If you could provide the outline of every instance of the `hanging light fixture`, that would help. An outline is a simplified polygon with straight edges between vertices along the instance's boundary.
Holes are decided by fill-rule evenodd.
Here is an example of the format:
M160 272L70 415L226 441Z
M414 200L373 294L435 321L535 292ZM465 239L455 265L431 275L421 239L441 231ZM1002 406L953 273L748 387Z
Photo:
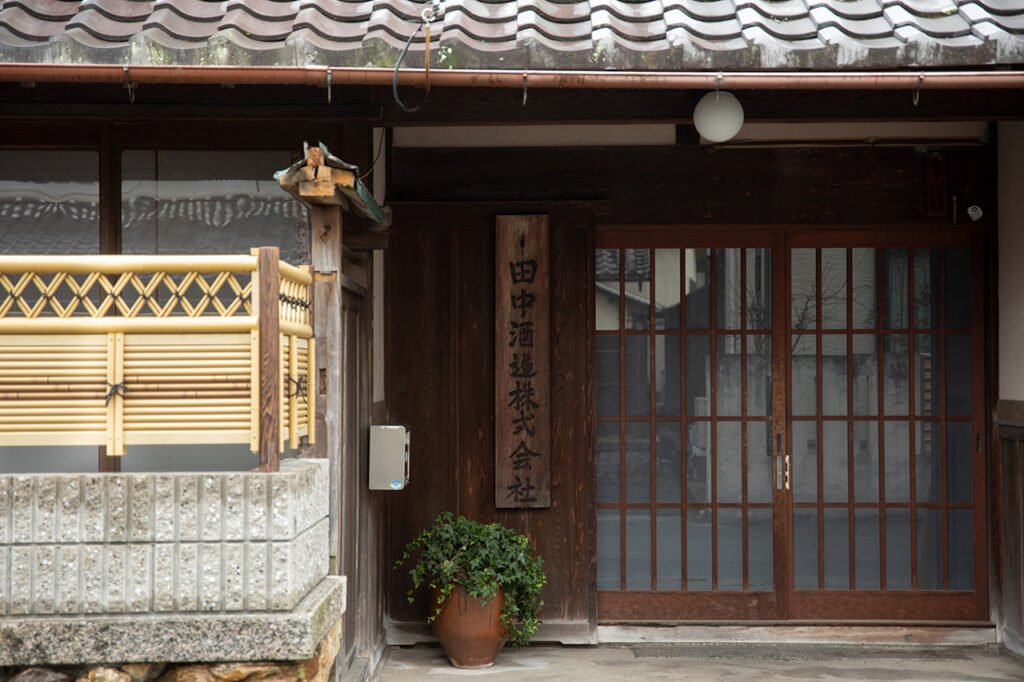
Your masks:
M704 139L715 143L724 142L734 137L742 127L744 119L744 114L742 106L736 97L730 92L721 91L716 90L703 96L696 106L693 113L693 122L698 132Z

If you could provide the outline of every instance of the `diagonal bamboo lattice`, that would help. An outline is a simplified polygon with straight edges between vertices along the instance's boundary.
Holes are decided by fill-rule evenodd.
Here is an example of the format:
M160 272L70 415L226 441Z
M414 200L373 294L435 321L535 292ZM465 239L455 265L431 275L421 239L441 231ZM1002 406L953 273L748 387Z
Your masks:
M255 452L264 438L278 450L313 436L309 421L314 359L309 301L312 278L308 270L277 262L271 272L261 271L258 249L247 256L205 257L110 256L87 257L0 256L0 445L106 445L109 454L122 455L129 444L248 443ZM271 316L279 334L278 352L277 376L260 377L260 360ZM261 414L272 384L280 413L278 433L261 433ZM260 277L271 279L272 300L259 301Z

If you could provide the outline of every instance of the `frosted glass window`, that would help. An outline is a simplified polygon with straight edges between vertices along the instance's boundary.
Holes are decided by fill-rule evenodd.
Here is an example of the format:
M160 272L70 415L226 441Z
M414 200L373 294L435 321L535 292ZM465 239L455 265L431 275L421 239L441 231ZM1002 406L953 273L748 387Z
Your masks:
M309 211L298 201L283 191L273 177L274 172L292 164L290 153L282 151L155 150L129 150L122 154L122 251L127 254L247 254L253 246L279 246L282 260L295 264L309 263Z
M89 151L0 150L0 254L99 254L99 210L98 153Z

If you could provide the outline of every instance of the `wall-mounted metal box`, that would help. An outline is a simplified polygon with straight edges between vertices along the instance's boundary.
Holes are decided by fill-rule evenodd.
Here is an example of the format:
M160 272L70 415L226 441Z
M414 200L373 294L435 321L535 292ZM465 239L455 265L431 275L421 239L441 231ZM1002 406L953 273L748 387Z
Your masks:
M369 488L373 490L402 490L408 484L410 436L409 431L405 426L395 425L372 425L370 429L369 454Z

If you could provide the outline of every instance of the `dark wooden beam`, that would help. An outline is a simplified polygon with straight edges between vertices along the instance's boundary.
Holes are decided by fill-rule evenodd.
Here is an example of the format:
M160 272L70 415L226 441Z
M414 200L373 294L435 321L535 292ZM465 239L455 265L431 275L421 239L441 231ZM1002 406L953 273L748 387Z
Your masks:
M374 121L387 126L559 122L665 122L689 124L695 104L705 91L667 90L602 90L530 89L524 106L522 90L497 88L435 88L421 110L412 115L399 110L388 87L335 87L329 104L325 89L313 87L144 85L137 88L135 103L130 102L125 88L118 85L40 84L28 88L15 84L0 84L0 116L24 119L47 118L77 122L102 119L129 121L290 119L299 123L346 120ZM946 121L951 120L1003 120L1024 118L1024 99L1018 90L925 90L914 104L912 91L746 90L737 92L749 121L882 120Z
M279 470L280 428L280 384L279 265L279 247L262 247L257 249L259 294L258 322L259 376L259 429L258 438L259 468L261 472L275 472Z
M465 202L499 206L502 201L537 207L547 202L604 202L612 207L611 215L598 215L598 222L622 224L800 224L817 225L931 222L945 223L945 216L928 218L925 214L927 152L909 148L721 149L713 152L695 145L658 147L507 149L392 149L389 204L395 212L394 227L408 224L406 206ZM992 151L990 146L946 148L948 188L958 194L962 206L994 207ZM442 167L445 171L444 183L421 182Z
M375 232L371 231L353 232L350 231L345 233L345 247L354 251L363 250L385 250L388 248L389 236L389 231L381 231Z
M654 122L691 123L693 108L704 91L530 90L527 104L523 107L521 90L449 89L434 90L425 106L414 115L402 113L390 98L376 95L383 108L383 120L386 125L430 125L460 123L621 122ZM1018 119L1024 116L1024 100L1019 91L973 91L939 90L922 92L916 106L910 91L751 91L735 92L743 105L747 121L801 122L823 120L912 120L925 121Z

